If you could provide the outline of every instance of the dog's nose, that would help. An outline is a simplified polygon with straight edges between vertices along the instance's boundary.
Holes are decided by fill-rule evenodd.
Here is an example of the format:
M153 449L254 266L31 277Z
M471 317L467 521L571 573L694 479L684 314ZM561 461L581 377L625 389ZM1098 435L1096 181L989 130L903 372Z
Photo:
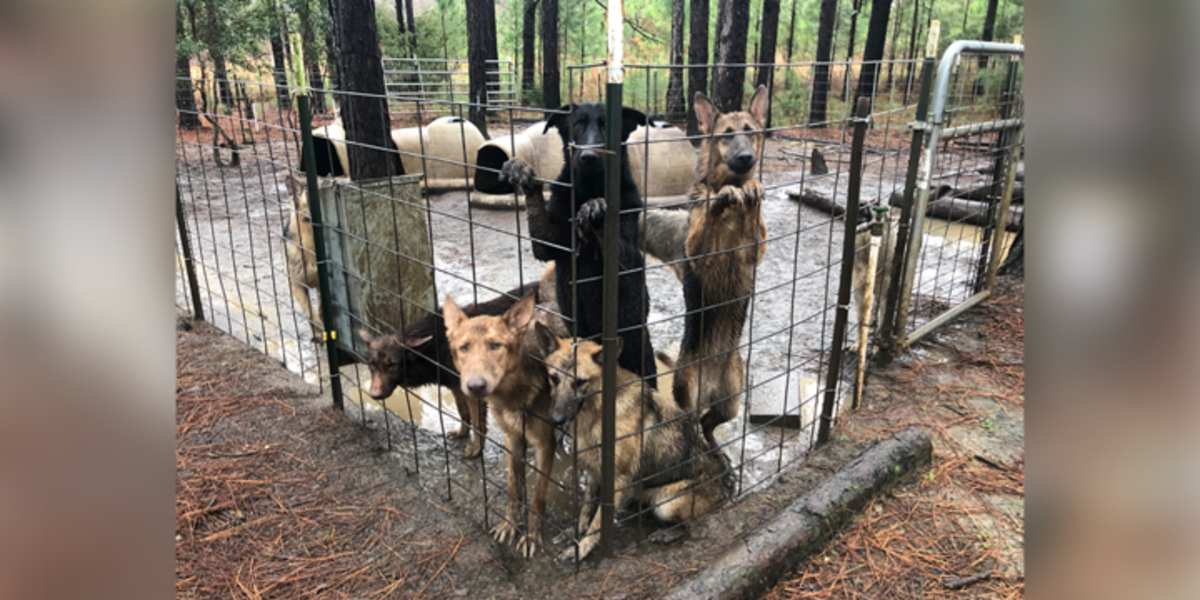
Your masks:
M588 166L596 166L600 161L600 157L598 153L590 149L581 151L578 158L581 165Z
M475 377L467 380L467 388L470 393L476 396L481 396L485 394L487 389L486 381L481 377Z
M746 169L753 165L755 160L755 156L753 152L745 151L735 155L734 160L734 166L739 168Z

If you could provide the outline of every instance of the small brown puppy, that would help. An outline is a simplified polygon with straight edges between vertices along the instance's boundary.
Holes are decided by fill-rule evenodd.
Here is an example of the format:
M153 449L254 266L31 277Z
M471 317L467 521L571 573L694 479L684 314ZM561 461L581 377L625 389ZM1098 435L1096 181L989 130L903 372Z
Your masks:
M554 457L556 439L548 418L549 391L545 366L535 354L538 348L527 333L536 311L536 294L528 294L500 316L481 315L469 318L448 295L442 309L446 331L463 394L487 401L495 422L503 432L508 455L509 495L505 519L493 528L492 535L499 542L513 545L520 554L531 557L541 547L547 488ZM533 445L538 478L528 513L529 518L524 536L518 534L526 492L524 456L527 444Z

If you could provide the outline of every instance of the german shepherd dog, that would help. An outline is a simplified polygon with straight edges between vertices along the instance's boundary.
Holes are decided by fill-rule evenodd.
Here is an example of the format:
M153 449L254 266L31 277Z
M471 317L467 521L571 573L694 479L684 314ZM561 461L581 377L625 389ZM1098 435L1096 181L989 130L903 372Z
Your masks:
M764 141L763 127L767 97L766 86L759 86L749 103L749 111L721 114L701 92L695 95L694 108L701 131L719 136L706 138L701 145L685 247L687 259L683 264L683 289L687 312L678 363L682 366L674 381L674 399L685 410L707 409L700 420L706 440L715 447L714 429L738 414L744 367L738 348L757 269L765 254L766 227L760 206L765 196L761 183L753 177L753 171L761 155Z
M603 226L606 203L604 199L605 165L602 148L605 142L605 105L597 103L565 106L547 120L546 130L556 126L563 141L564 165L548 201L541 195L541 185L531 167L519 159L511 159L502 166L500 177L525 193L529 231L534 240L532 250L537 259L556 263L556 294L561 311L575 335L586 338L600 335L602 327ZM644 205L631 174L627 151L621 148L620 186L621 202L618 301L618 323L626 351L621 357L621 366L646 378L647 383L657 387L655 357L649 334L645 329L650 303L641 271L645 264L638 242L638 209ZM637 126L648 121L644 113L623 107L621 136L624 141Z
M500 316L479 315L469 318L448 295L444 304L446 333L459 375L461 391L473 398L486 400L504 436L508 455L509 495L505 518L490 532L499 543L513 545L522 556L530 557L541 547L547 488L554 459L556 437L548 416L550 401L546 370L528 328L534 319L536 297L532 294L524 297ZM518 536L526 490L524 460L527 443L533 446L538 477L532 501L528 506L528 523L524 534Z
M683 521L704 512L732 495L734 484L725 456L700 436L694 415L682 412L669 398L652 387L639 385L637 375L618 366L617 379L614 502L618 508L634 498L650 504L656 517L667 522ZM575 534L583 537L578 543L578 559L584 559L597 545L602 513L598 510L601 432L602 348L595 342L555 337L551 331L539 323L535 327L538 345L545 356L551 389L550 421L574 436L573 445L579 450L578 460L586 480L586 499L580 513ZM559 554L558 561L570 563L576 561L576 547L570 547ZM623 340L617 339L617 353L621 350Z
M293 204L289 220L284 228L282 245L292 294L310 324L313 341L320 342L323 336L318 332L324 330L323 320L320 311L314 311L309 292L310 290L317 291L319 283L314 235L306 183L289 173L284 179Z
M359 335L368 345L368 364L371 374L371 383L367 393L378 401L389 397L398 386L411 388L436 383L446 386L452 392L462 426L450 435L456 438L466 438L475 429L475 435L462 454L466 459L481 455L487 424L486 404L462 391L459 375L455 369L442 315L440 310L413 321L396 333L376 336L364 329L359 331ZM486 302L466 306L461 311L469 317L481 315L500 316L510 309L518 299L531 294L539 294L540 281L510 291Z

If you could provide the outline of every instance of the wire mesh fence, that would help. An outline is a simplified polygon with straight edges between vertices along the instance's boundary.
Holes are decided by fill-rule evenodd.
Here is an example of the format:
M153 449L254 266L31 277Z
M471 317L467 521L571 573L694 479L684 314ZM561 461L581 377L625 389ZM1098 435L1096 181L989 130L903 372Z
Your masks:
M390 92L381 96L328 92L337 101L378 102L396 126L383 144L366 142L332 115L313 120L310 140L297 106L279 107L274 84L242 83L248 103L214 101L218 82L194 80L202 128L177 131L177 178L182 227L177 233L177 302L331 392L363 425L382 429L391 451L447 502L523 552L545 545L569 561L584 558L595 543L599 486L615 490L619 547L663 535L714 506L759 489L797 461L824 435L857 384L870 329L878 324L895 259L896 196L903 196L920 78L883 78L885 72L919 71L920 61L875 62L877 77L868 122L851 114L854 85L829 77L829 64L740 65L747 73L771 66L775 90L745 86L735 106L713 107L689 136L686 113L667 110L663 96L671 65L629 65L620 157L604 146L606 108L600 103L599 64L567 68L567 110L518 107L503 96L489 101L486 132L461 117L470 105L462 99ZM987 223L945 258L925 246L935 273L918 284L974 285ZM605 379L600 313L615 305L621 340L615 379ZM1020 105L983 77L983 88L955 119ZM387 165L388 176L351 181L351 162L373 154ZM615 471L602 473L602 423L615 423ZM957 183L947 170L976 168L964 158L937 161L935 173ZM619 237L605 236L602 224L619 195ZM602 407L599 392L606 385L620 385L615 406ZM976 227L963 220L930 220L929 230ZM849 81L862 75L863 63L838 63ZM813 94L825 96L823 119L810 118ZM620 260L616 272L602 276L608 250ZM312 169L302 166L302 145L312 149ZM606 194L604 173L622 171ZM185 252L194 257L194 278L186 270ZM863 164L851 189L851 162ZM857 126L864 142L850 143Z
M402 99L440 100L448 103L429 104L425 106L425 116L459 115L457 111L469 98L468 60L463 59L397 58L382 58L387 94ZM517 104L516 74L511 60L488 60L486 88L491 104L507 106ZM394 115L415 115L414 106L410 103L398 100L390 107Z

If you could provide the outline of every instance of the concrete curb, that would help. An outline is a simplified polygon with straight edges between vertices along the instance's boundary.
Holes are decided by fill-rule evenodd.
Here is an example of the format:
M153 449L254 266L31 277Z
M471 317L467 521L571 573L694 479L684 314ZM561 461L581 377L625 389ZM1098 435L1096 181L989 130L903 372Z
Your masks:
M741 541L731 541L734 547L691 580L675 587L664 597L671 600L702 599L738 600L758 598L801 561L820 550L824 542L843 526L875 494L922 465L930 464L933 446L929 434L917 428L910 428L877 443L782 511L774 520Z

